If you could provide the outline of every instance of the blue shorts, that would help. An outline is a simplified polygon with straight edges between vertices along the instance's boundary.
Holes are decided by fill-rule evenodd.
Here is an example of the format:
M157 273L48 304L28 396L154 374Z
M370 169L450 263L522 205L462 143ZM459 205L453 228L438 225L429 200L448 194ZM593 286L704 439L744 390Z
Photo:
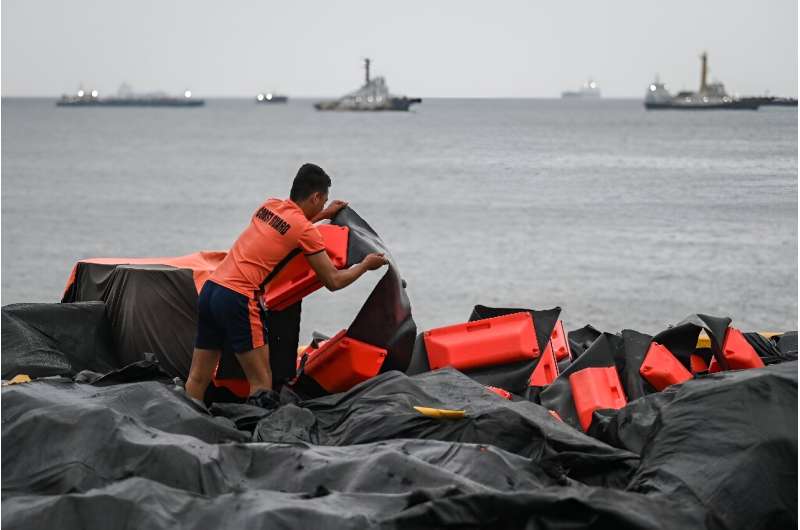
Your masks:
M244 353L266 344L266 331L264 314L256 300L208 280L203 286L198 298L198 326L195 347L200 349L219 350L228 353Z

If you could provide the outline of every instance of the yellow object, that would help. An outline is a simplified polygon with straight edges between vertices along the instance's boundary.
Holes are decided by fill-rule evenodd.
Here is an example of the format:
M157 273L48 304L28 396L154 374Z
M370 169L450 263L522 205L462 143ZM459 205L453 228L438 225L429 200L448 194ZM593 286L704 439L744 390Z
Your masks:
M29 376L25 374L18 374L13 378L6 383L10 385L13 384L17 384L30 382L31 380L30 376Z
M696 348L711 348L711 342L710 338L705 331L701 331L700 335L698 337L697 341Z
M697 341L696 348L711 348L711 342L710 338L705 331L701 331ZM782 333L770 332L757 332L767 340L776 335L780 335Z
M426 416L439 419L461 419L465 417L465 410L455 410L441 409L417 406L414 406L414 409Z

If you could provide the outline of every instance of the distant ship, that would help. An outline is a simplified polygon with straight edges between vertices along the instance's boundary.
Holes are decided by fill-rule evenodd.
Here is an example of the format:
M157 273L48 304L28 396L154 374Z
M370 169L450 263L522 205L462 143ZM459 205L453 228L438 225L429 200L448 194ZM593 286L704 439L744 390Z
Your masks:
M756 110L762 103L761 98L739 98L727 94L723 84L719 82L707 83L707 55L705 51L701 56L701 77L700 88L698 92L683 91L673 96L657 78L649 86L645 96L644 105L646 109L651 110L667 109L672 110L716 110L720 109L743 110Z
M171 96L161 92L155 93L138 95L133 93L128 85L122 84L116 96L100 97L97 90L86 91L82 87L73 95L62 95L61 99L56 102L57 106L75 107L80 106L142 107L193 107L202 106L206 103L203 99L193 98L191 90L186 90L182 96Z
M594 80L590 79L576 91L566 91L562 92L561 97L566 99L571 98L575 98L596 99L602 97L600 89L597 83Z
M269 92L257 94L256 98L256 102L262 104L267 104L288 103L288 96L276 94Z
M370 78L370 59L364 59L365 67L365 83L361 88L338 99L322 101L314 103L314 107L319 110L360 111L407 111L412 104L421 103L421 98L409 98L405 96L400 97L391 95L383 77Z

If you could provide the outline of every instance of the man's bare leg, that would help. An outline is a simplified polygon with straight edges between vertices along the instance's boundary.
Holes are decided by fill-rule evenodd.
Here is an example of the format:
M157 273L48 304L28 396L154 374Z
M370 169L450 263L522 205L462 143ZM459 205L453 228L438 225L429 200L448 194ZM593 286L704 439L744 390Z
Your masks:
M191 397L198 400L203 401L206 390L211 381L214 370L219 360L221 354L221 350L208 350L195 348L193 352L192 361L188 377L185 385L186 393Z
M250 396L254 395L263 390L272 390L272 375L269 360L269 349L267 344L247 352L236 354L238 360L247 378L250 388Z

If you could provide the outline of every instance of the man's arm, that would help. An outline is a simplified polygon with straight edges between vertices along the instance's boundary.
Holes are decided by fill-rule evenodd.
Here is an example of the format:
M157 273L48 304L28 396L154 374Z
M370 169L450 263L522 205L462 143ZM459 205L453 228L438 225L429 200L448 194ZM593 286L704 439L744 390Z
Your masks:
M348 205L347 201L337 200L333 200L329 206L324 209L314 217L310 222L315 223L324 219L331 219L342 209Z
M370 270L375 270L388 263L388 259L383 254L373 253L368 255L359 263L347 269L339 270L333 264L325 251L322 251L306 257L309 263L324 286L331 291L335 291L343 288L354 282L366 272Z

